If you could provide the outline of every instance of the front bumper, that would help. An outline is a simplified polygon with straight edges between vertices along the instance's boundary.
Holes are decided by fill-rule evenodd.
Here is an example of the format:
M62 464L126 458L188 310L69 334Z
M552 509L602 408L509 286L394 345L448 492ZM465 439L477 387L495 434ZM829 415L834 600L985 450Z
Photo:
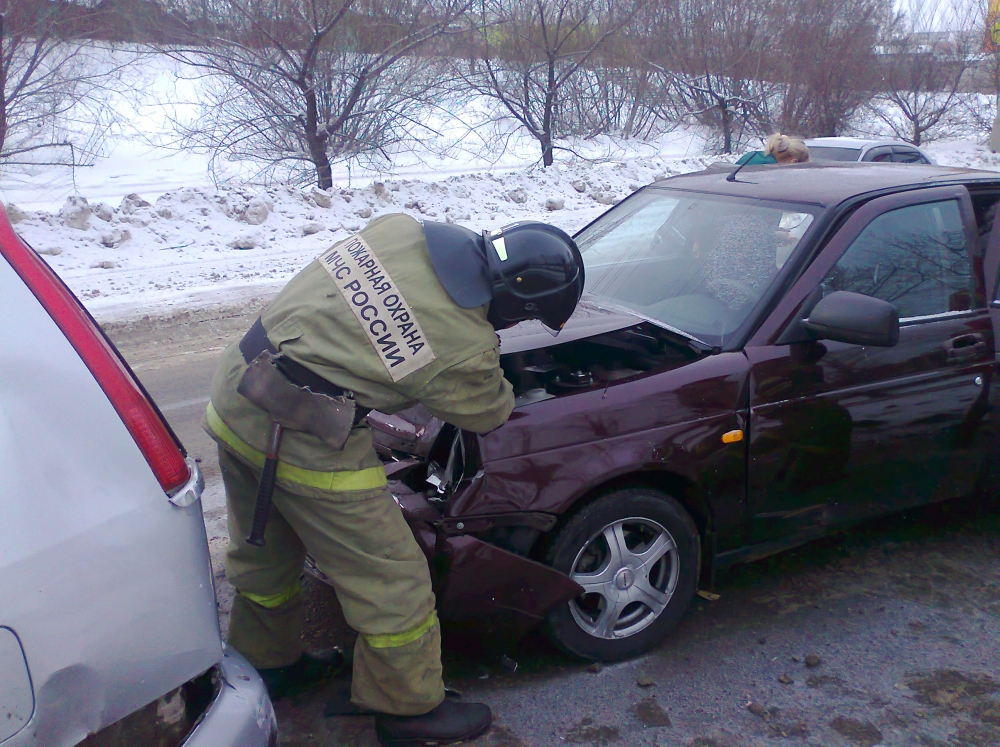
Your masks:
M218 666L218 675L220 679L216 696L184 743L182 747L275 747L277 743L277 725L273 707L262 680L254 668L237 652L227 647L223 658Z
M509 514L444 517L419 494L390 477L389 487L420 548L428 559L441 619L453 622L472 622L482 638L515 638L542 623L549 610L582 594L584 589L560 571L481 540L472 533L484 531L497 522L514 518ZM509 525L524 526L540 529L538 512L523 512Z

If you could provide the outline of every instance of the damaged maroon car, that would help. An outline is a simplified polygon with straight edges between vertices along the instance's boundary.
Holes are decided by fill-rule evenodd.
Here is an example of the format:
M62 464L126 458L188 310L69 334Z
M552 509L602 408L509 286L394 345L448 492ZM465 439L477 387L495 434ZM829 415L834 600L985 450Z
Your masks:
M662 639L717 569L775 553L861 519L970 493L995 459L994 331L1000 232L991 231L1000 193L1000 175L924 166L842 164L777 167L720 168L656 182L612 209L576 235L586 264L587 291L572 320L557 338L529 323L501 333L501 362L518 400L507 424L484 436L457 431L420 408L369 419L395 495L430 563L443 620L475 621L480 631L523 630L541 624L560 647L580 657L610 661L637 655Z

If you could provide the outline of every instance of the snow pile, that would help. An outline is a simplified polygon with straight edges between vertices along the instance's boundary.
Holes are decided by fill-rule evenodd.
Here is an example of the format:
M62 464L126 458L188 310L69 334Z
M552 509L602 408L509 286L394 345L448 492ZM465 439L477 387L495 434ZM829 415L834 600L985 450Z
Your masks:
M953 141L937 141L920 146L938 165L1000 171L1000 154L993 153L984 145L967 140L955 140Z
M19 232L50 264L93 312L106 319L158 306L188 305L211 290L210 303L255 286L259 292L276 289L327 247L361 229L372 218L399 211L420 219L457 223L478 230L493 229L520 219L543 219L573 233L632 192L657 178L704 168L716 157L673 158L651 157L646 159L598 164L584 162L560 163L549 169L530 169L506 174L474 173L452 176L439 181L378 181L365 188L324 190L283 187L265 190L250 186L216 190L203 186L167 191L152 202L132 193L116 205L89 202L85 197L71 196L57 212L25 211L12 204L7 209Z
M38 250L92 311L102 319L128 317L161 306L187 306L225 302L248 293L271 293L330 245L361 229L371 218L399 211L417 218L457 223L479 231L526 219L545 220L573 233L638 188L662 177L701 169L720 158L713 156L679 157L651 155L609 162L561 161L549 169L530 168L506 173L463 173L436 180L376 181L365 188L301 189L287 186L267 189L246 185L221 190L205 186L172 189L149 201L140 194L129 194L116 205L70 196L56 212L32 211L8 204L8 213L22 236ZM1000 170L1000 156L971 141L934 142L925 149L942 165ZM149 181L150 194L155 194L155 181Z

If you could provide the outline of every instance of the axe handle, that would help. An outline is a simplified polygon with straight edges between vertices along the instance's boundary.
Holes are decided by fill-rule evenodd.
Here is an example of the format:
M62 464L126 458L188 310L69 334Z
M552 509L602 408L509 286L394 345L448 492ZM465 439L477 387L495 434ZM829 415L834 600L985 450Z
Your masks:
M279 448L283 430L282 425L274 421L271 431L269 445L258 488L250 535L246 539L247 543L256 546L265 546L264 533L268 519L275 485Z

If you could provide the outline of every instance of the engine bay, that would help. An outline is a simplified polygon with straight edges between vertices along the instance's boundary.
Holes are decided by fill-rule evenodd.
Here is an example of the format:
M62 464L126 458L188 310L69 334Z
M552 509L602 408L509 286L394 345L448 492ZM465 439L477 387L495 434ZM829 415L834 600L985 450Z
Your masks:
M550 344L505 354L501 345L500 364L508 381L513 385L516 408L585 391L615 386L637 377L682 365L705 353L685 337L647 322L560 343L555 337ZM412 491L413 501L444 517L451 497L481 469L477 436L444 423L420 406L392 415L373 412L369 417L375 447L392 479ZM541 533L541 529L523 526L493 526L475 533L483 541L527 557Z
M647 373L682 364L698 356L698 352L688 346L684 338L647 322L634 326L561 344L508 354L501 353L500 361L506 378L513 385L517 407L598 387L604 387Z

